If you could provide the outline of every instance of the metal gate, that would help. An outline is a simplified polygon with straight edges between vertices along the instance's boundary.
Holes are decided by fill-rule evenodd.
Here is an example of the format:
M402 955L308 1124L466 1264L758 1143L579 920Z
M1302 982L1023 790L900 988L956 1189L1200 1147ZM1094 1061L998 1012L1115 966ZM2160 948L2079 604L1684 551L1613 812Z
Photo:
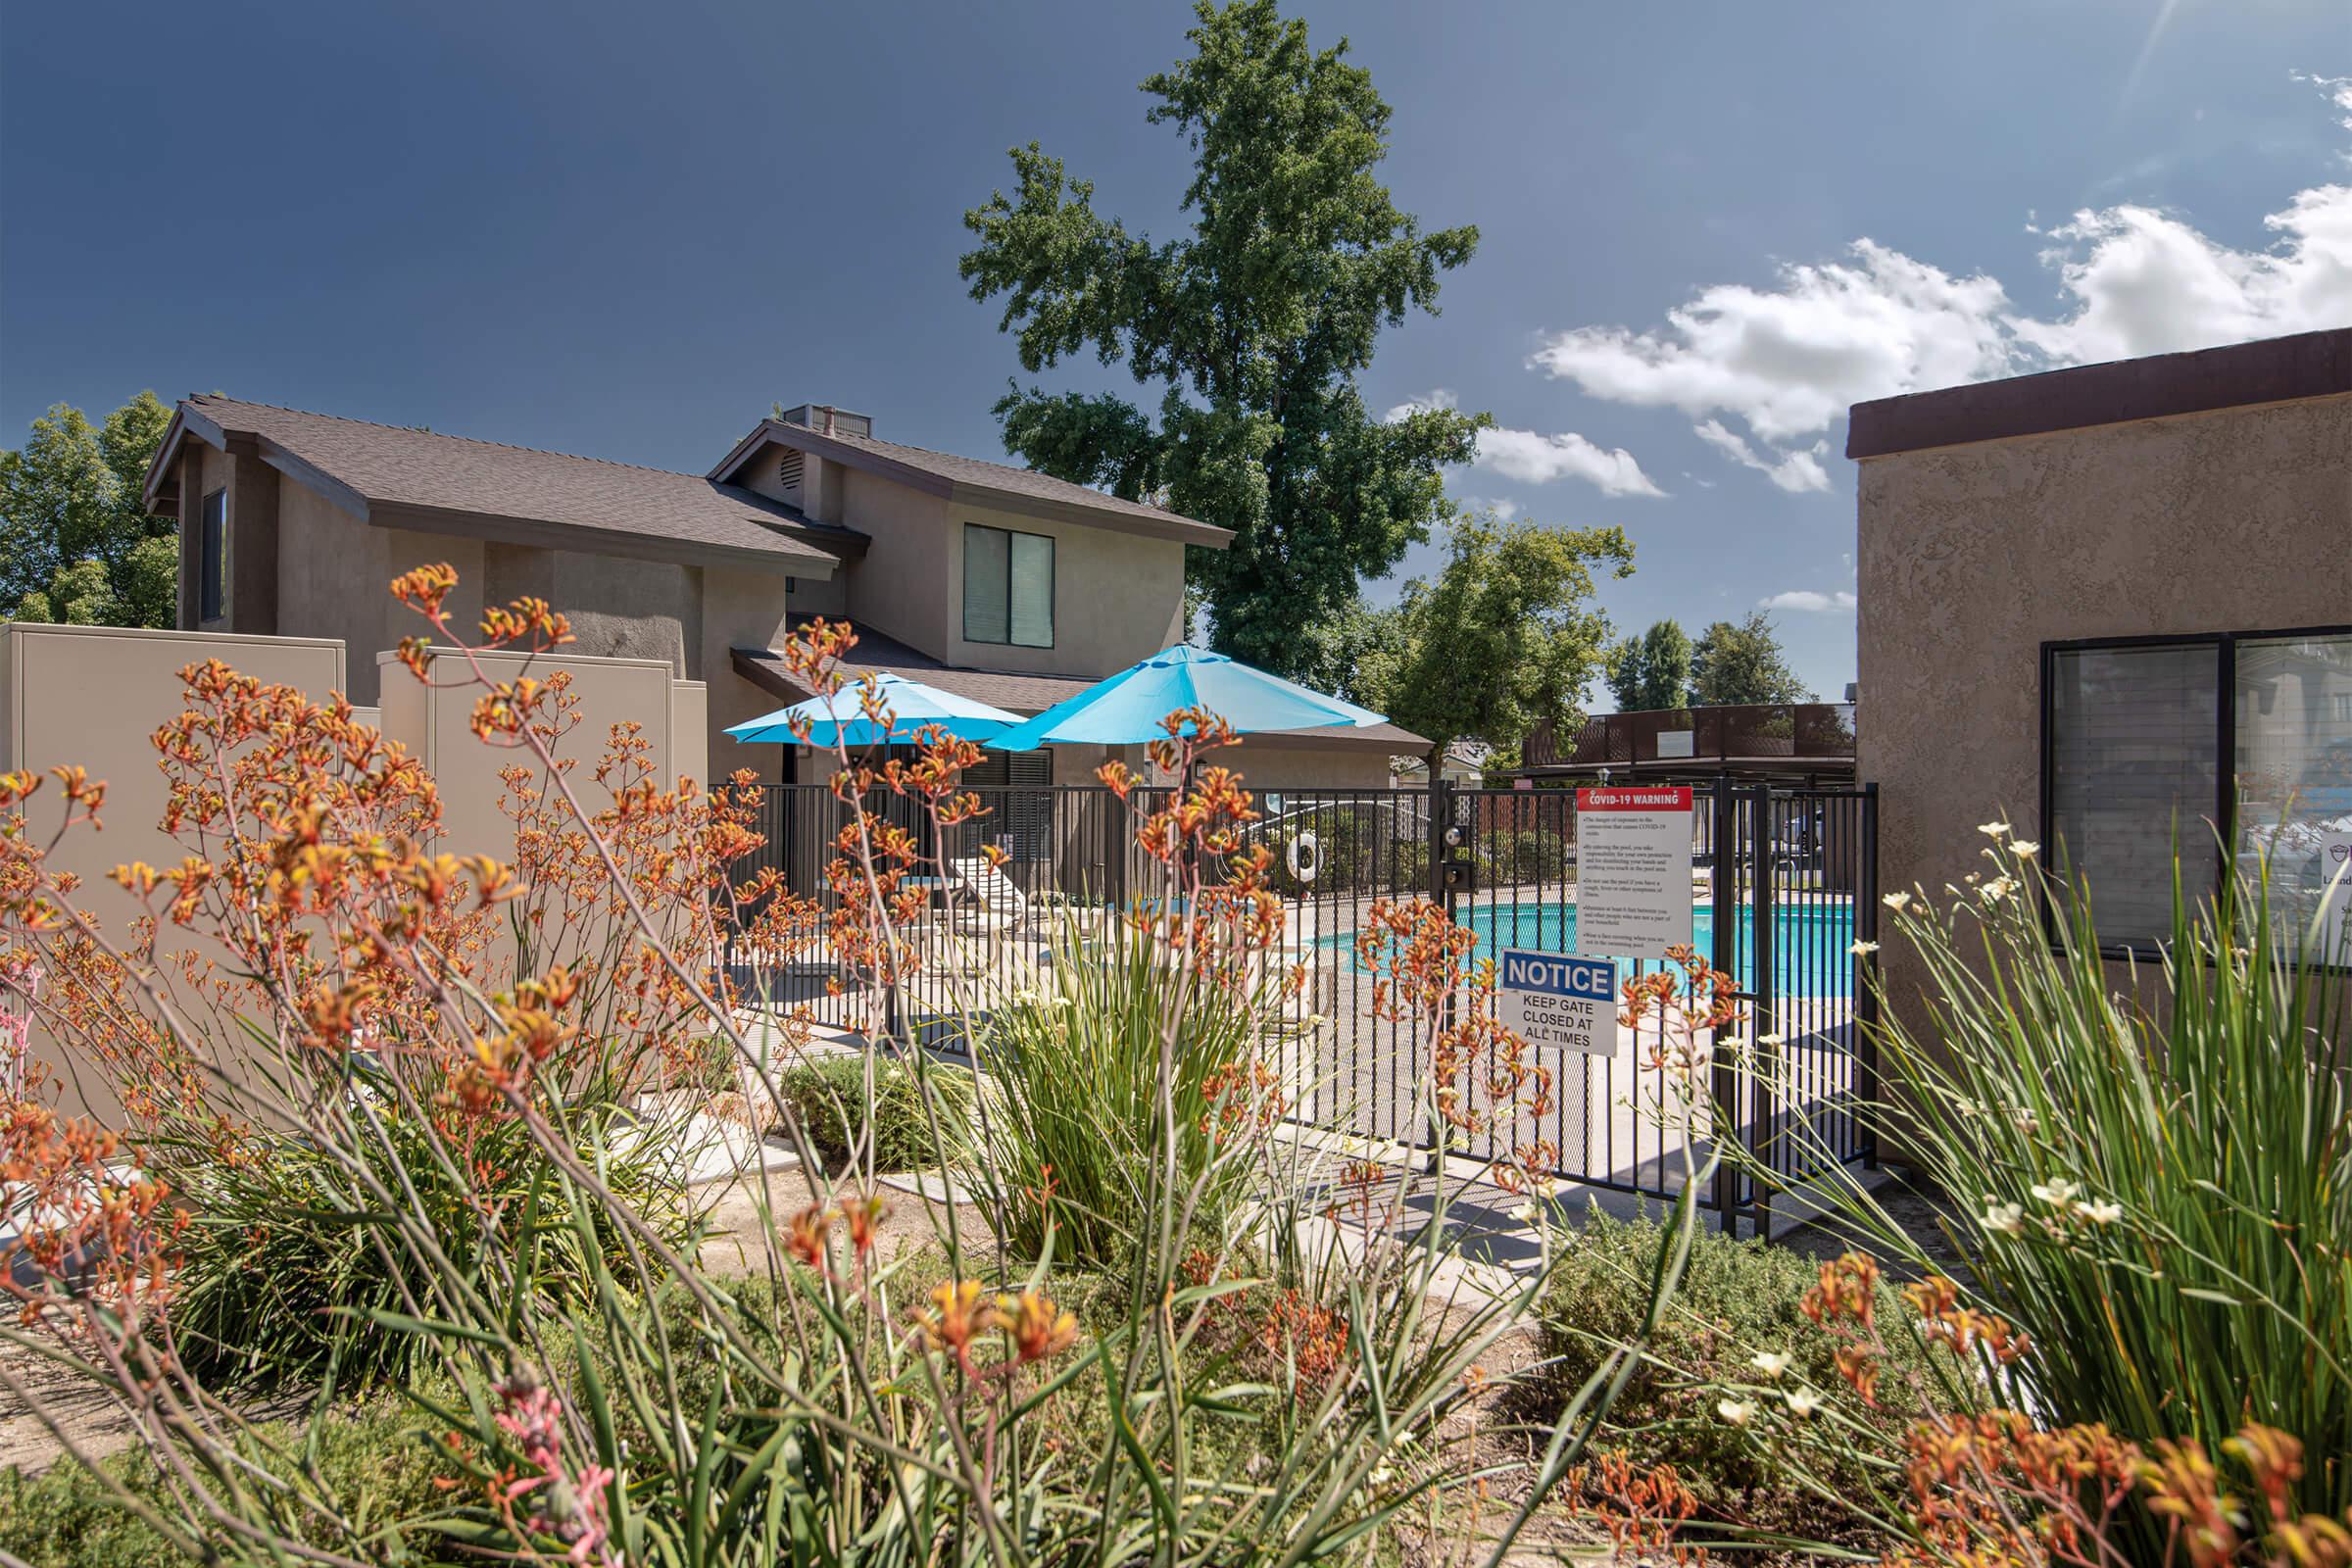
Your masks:
M1727 1134L1740 1140L1775 1179L1758 1183L1724 1161L1696 1200L1735 1231L1744 1215L1759 1234L1770 1231L1774 1194L1821 1174L1809 1162L1876 1163L1876 1144L1865 1106L1876 1100L1873 995L1856 946L1877 940L1876 788L1789 788L1719 779L1693 787L1694 944L1716 968L1738 977L1756 1071L1737 1072L1726 1050L1714 1053L1710 1102L1731 1112L1723 1129L1704 1105L1678 1119L1653 1113L1676 1090L1640 1038L1608 1057L1550 1052L1551 1094L1542 1114L1491 1118L1461 1154L1501 1162L1543 1148L1557 1179L1626 1193L1672 1199ZM1575 953L1576 820L1573 789L1473 789L1441 782L1429 788L1376 790L1260 789L1258 835L1278 851L1276 880L1286 904L1285 960L1303 965L1307 979L1280 1025L1298 1121L1370 1138L1434 1149L1424 1091L1433 1065L1415 1029L1376 1013L1373 975L1357 958L1356 936L1374 900L1426 896L1478 935L1482 956L1509 947ZM922 960L895 1000L894 1030L954 1051L966 1015L992 985L1021 985L1057 908L1111 911L1146 883L1130 813L1149 805L1093 786L979 788L985 815L940 837L894 796L890 812L918 836L952 903L957 862L971 866L985 844L1003 852L1019 906L920 921L907 931ZM796 891L820 893L846 810L825 785L771 785L762 808L763 854ZM797 963L760 970L769 1005L804 1009L820 1024L851 1025L855 988L819 947ZM1312 841L1309 874L1292 874L1291 849ZM1656 965L1624 961L1628 978Z

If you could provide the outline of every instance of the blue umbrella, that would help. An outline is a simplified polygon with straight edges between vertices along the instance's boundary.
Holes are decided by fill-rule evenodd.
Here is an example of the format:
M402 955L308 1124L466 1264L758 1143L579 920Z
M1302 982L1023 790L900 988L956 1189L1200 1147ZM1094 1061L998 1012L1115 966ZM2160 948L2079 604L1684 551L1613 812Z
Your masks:
M961 738L984 739L1022 722L1017 714L885 671L876 676L884 703L895 720L890 731L863 716L862 696L858 682L848 682L829 698L820 696L728 728L725 733L736 741L798 744L802 738L795 730L796 720L808 724L808 745L862 747L889 741L910 742L918 730L934 725Z
M991 747L1021 752L1048 743L1136 744L1164 736L1163 717L1181 709L1204 709L1228 722L1237 733L1344 726L1363 727L1386 722L1383 715L1309 689L1219 654L1182 644L1159 653L986 741Z

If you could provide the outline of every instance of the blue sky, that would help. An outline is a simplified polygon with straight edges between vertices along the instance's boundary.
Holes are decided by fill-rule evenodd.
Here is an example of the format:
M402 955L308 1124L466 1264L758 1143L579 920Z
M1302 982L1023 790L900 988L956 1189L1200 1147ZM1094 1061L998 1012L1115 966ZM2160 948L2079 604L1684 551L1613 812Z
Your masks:
M1178 4L850 5L216 3L9 7L0 17L0 429L9 443L53 400L104 411L137 390L203 391L699 471L779 398L871 411L882 436L991 457L1001 450L987 409L1016 368L1010 345L956 277L962 213L1005 178L1004 148L1035 137L1098 185L1098 206L1158 234L1177 227L1184 147L1145 120L1136 82L1183 51ZM1442 395L1494 414L1502 429L1454 490L1556 523L1621 522L1638 543L1640 571L1605 595L1626 629L1671 613L1691 626L1771 601L1802 675L1833 696L1853 676L1853 468L1840 457L1846 402L1966 378L2352 322L2352 8L2339 0L1985 0L1955 6L1702 0L1651 7L1486 1L1470 6L1300 4L1320 42L1347 34L1396 111L1389 182L1427 224L1478 223L1480 254L1446 282L1443 314L1392 333L1365 388L1377 408ZM1090 362L1053 383L1106 384Z

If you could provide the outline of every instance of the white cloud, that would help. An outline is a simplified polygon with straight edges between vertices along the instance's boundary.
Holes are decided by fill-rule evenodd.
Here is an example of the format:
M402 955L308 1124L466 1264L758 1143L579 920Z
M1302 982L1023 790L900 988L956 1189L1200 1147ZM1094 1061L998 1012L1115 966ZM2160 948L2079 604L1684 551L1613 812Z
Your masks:
M1745 439L1724 426L1720 421L1709 417L1693 427L1696 434L1736 463L1765 472L1776 486L1794 493L1830 490L1830 481L1819 456L1826 451L1826 443L1817 442L1809 449L1789 451L1771 461L1759 456Z
M1532 357L1533 366L1606 401L1682 410L1699 423L1698 433L1725 454L1792 490L1828 488L1817 438L1854 402L2055 367L2201 347L2340 325L2352 318L2352 183L2314 183L2264 218L2274 240L2265 248L2238 249L2215 240L2179 215L2134 205L2083 210L2050 230L2041 260L2058 277L2062 308L2047 317L2018 309L2001 282L1984 272L1957 274L1864 237L1838 260L1784 266L1767 286L1727 283L1704 287L1649 330L1592 325L1554 334ZM2323 91L2352 130L2352 77L2298 77ZM1729 417L1746 425L1744 437L1723 423Z
M1383 416L1383 422L1395 423L1413 415L1434 410L1451 410L1458 407L1458 396L1452 389L1439 387L1390 408Z
M1847 612L1856 609L1858 601L1853 592L1842 590L1826 593L1813 590L1792 590L1771 596L1759 601L1760 609L1818 612Z
M1959 279L1865 238L1852 247L1855 263L1786 267L1775 289L1716 284L1668 314L1666 330L1637 333L1624 327L1585 327L1556 335L1534 356L1534 365L1598 398L1640 405L1675 407L1696 417L1727 412L1743 419L1758 438L1775 442L1821 431L1852 402L1886 392L1982 377L2005 367L2006 349L1997 320L2007 302L2000 285L1984 275Z
M1605 449L1575 432L1548 435L1534 431L1504 428L1487 428L1478 432L1478 465L1521 483L1543 484L1568 476L1586 480L1610 496L1661 496L1665 494L1643 471L1632 454L1624 448Z
M1632 454L1624 448L1605 449L1574 431L1551 436L1530 430L1492 427L1478 432L1476 465L1522 483L1541 484L1566 477L1586 479L1610 496L1662 496L1666 494L1643 471ZM1390 408L1383 416L1389 424L1430 410L1451 410L1460 406L1456 392L1440 386ZM1503 503L1511 510L1501 513L1506 518L1517 510L1516 503Z

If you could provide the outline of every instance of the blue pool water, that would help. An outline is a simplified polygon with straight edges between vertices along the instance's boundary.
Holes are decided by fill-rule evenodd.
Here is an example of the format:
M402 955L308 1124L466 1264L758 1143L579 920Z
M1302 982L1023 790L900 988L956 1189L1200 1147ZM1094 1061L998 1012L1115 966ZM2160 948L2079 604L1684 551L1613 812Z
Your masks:
M1774 912L1776 989L1781 995L1851 996L1854 964L1849 949L1854 939L1853 912L1850 904L1783 906ZM1566 954L1575 952L1576 906L1548 904L1476 905L1456 916L1480 938L1472 958L1493 958L1505 947ZM1743 906L1739 910L1736 943L1738 978L1744 989L1753 985L1753 911ZM1715 909L1702 904L1693 909L1693 944L1703 957L1711 954ZM1321 939L1323 946L1345 950L1348 965L1355 965L1353 932ZM1620 973L1630 976L1636 968L1631 960L1619 960Z

